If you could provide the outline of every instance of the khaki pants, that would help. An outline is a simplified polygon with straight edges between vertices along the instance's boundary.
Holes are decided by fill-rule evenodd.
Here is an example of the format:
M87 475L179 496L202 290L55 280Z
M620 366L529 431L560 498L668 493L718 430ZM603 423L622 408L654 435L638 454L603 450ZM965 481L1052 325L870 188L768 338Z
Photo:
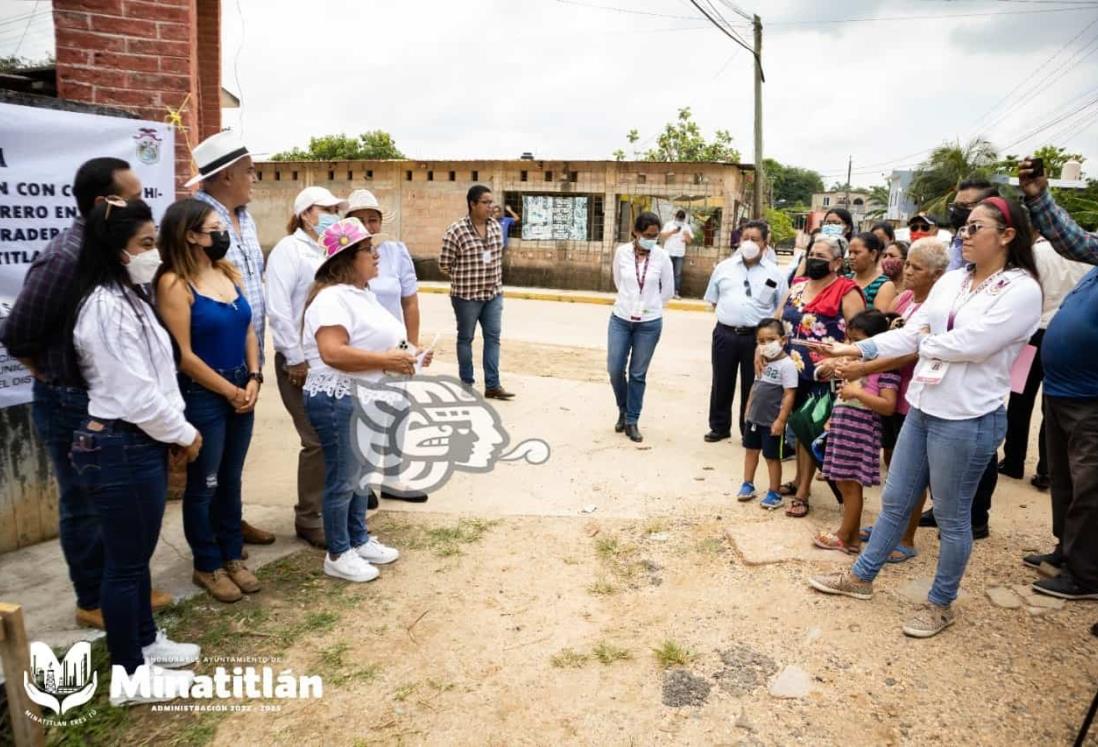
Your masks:
M286 361L282 353L277 353L275 359L276 378L281 399L292 419L301 441L301 448L298 459L298 501L295 507L295 526L306 529L323 528L322 516L325 469L324 457L319 438L311 424L305 411L302 387L291 385L286 369Z

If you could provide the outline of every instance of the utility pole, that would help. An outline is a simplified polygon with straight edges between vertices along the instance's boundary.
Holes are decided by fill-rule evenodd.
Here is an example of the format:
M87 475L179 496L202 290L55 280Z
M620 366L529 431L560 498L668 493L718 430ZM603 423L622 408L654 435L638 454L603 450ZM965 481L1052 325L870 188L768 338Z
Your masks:
M845 189L846 210L850 210L850 184L852 173L852 154L848 158L848 171Z
M763 161L762 118L762 84L764 80L761 58L762 46L762 25L760 17L756 13L753 17L754 41L754 157L756 173L756 184L754 193L753 208L754 218L759 219L764 218L763 199L766 176Z

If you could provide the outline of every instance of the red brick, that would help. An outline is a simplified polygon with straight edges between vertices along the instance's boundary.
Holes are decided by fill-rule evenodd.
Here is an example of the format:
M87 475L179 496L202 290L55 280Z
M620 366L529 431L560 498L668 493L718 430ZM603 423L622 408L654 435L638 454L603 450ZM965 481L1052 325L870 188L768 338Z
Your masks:
M60 29L65 29L86 30L90 28L90 22L88 13L69 11L64 11L54 10L53 17L55 28Z
M126 40L126 51L132 54L143 54L172 57L187 58L191 57L191 45L185 42L179 42L150 39L131 38Z
M159 72L159 59L152 56L144 56L106 52L92 52L93 63L107 69L130 71Z
M105 88L97 86L95 93L95 103L135 107L148 106L157 106L160 102L159 92L139 91L128 89Z
M56 51L56 61L60 66L71 65L87 65L91 64L90 59L92 53L85 50L68 47L59 47Z
M129 87L138 90L161 91L188 91L192 88L189 76L140 73L129 74Z
M190 75L192 72L192 64L190 59L181 57L161 57L159 60L159 68L160 72L173 74Z
M93 14L91 18L91 27L93 31L115 34L124 37L132 37L156 39L156 22Z
M190 22L191 16L189 8L181 7L170 7L161 2L150 2L142 0L125 0L123 7L124 15L129 18L138 18L156 21L172 21L186 24Z
M182 23L172 23L162 22L157 24L160 39L179 41L189 41L191 38L191 31L189 25Z
M57 0L54 4L55 8L62 8L66 10L78 10L117 16L122 16L122 0Z
M126 73L105 71L90 65L68 65L62 66L58 79L70 80L79 83L86 83L92 85L107 83L116 87L125 87L127 84Z
M67 47L95 51L110 51L121 52L125 51L126 41L119 36L62 29L58 29L56 33L56 47Z
M94 102L94 86L90 84L77 82L63 78L59 78L59 94L60 98L73 101Z

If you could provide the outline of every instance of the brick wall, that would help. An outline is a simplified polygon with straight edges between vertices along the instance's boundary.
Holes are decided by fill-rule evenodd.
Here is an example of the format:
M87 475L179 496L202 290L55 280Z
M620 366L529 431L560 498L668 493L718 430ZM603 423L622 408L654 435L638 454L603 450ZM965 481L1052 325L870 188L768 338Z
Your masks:
M56 32L56 62L59 98L125 109L147 120L164 121L169 108L178 109L187 101L183 117L186 133L176 132L176 165L178 196L186 194L181 185L193 174L187 140L193 145L220 129L220 0L53 0L53 13Z

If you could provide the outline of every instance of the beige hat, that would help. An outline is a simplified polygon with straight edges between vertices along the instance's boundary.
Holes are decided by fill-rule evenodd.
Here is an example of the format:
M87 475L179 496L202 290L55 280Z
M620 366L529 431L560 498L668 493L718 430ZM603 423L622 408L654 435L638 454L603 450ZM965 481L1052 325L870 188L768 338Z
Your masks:
M371 191L364 189L358 189L351 192L347 200L347 205L344 211L345 215L361 210L371 209L376 211L380 214L384 214L377 199Z

